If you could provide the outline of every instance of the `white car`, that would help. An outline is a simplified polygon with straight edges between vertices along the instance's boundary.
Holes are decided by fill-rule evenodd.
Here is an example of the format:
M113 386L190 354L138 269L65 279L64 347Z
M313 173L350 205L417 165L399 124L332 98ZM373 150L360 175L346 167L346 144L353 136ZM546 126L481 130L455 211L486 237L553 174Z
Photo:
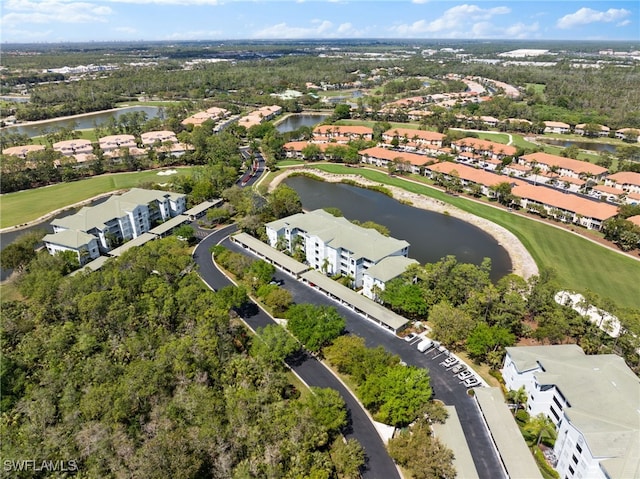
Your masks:
M470 377L464 381L464 385L468 388L476 386L480 384L480 382L477 378L473 377Z
M473 374L471 371L467 370L461 372L457 375L458 379L463 380L465 380L473 376Z
M407 342L409 342L416 338L418 335L415 333L410 333L403 339Z

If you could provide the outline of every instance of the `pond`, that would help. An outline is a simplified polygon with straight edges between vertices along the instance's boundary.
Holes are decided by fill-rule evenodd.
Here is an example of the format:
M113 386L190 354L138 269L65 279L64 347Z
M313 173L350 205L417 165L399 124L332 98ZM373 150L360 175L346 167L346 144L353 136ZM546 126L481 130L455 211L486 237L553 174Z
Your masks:
M42 230L47 233L53 233L53 228L51 224L54 220L66 217L79 211L83 206L71 207L63 211L43 222L25 228L9 230L0 233L0 250L3 249L21 236L29 232L38 230ZM0 281L6 280L11 274L12 270L4 270L0 268ZM105 197L97 199L84 206L95 206L107 200L109 196L105 196Z
M73 118L47 120L27 125L15 125L2 128L2 132L24 134L30 137L41 136L45 130L54 130L58 128L92 129L97 125L101 125L105 123L112 117L118 118L124 114L139 111L145 112L148 119L157 118L160 114L161 107L151 106L137 106L133 107L128 107L112 111L104 111L86 114Z
M459 262L479 265L486 256L492 260L491 280L496 281L511 272L512 266L508 253L494 238L482 230L457 218L404 205L390 197L377 192L344 184L328 183L304 177L292 177L285 180L286 184L298 191L304 209L310 210L328 207L337 207L348 220L373 221L387 227L392 237L410 242L409 256L422 264L436 262L448 255L454 255Z
M566 148L574 145L581 149L600 152L616 153L616 146L604 143L570 140L556 139L538 138L538 140L544 143L556 146L560 146Z
M304 113L302 114L296 114L290 115L281 122L276 125L276 129L281 133L284 133L296 130L304 126L312 127L320 123L330 116L329 114L320 114Z

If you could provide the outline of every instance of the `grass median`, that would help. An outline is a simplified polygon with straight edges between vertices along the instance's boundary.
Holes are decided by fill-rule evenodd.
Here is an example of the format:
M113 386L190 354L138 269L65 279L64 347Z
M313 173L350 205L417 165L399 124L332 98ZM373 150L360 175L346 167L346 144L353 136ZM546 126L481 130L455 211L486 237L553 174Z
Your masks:
M163 183L176 176L158 176L159 169L148 171L103 175L68 183L61 183L45 187L5 194L0 197L0 228L4 228L28 223L56 210L84 201L96 196L121 189L136 187L145 182L152 182ZM179 174L188 174L192 168L175 168Z
M640 297L637 293L637 286L640 282L640 262L615 251L611 250L570 232L500 209L464 198L449 195L439 190L407 181L397 177L390 177L385 173L362 168L357 170L340 165L312 165L324 171L337 174L359 174L366 178L379 183L395 186L445 202L477 216L488 219L514 233L531 254L540 268L553 268L557 273L561 288L579 291L591 290L604 298L609 298L621 307L640 308Z

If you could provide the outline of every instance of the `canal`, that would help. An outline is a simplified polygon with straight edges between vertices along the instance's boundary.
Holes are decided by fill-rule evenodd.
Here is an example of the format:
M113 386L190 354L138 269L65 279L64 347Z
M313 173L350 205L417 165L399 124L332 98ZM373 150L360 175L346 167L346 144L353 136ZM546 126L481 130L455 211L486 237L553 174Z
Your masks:
M443 214L424 210L405 205L381 193L344 184L324 182L305 177L290 177L284 182L298 192L304 209L310 210L328 207L337 207L348 220L373 221L387 227L392 237L410 242L409 256L422 264L436 262L448 255L454 255L459 262L479 265L486 256L492 260L491 280L496 281L511 272L512 266L508 253L493 237L479 228L456 218Z

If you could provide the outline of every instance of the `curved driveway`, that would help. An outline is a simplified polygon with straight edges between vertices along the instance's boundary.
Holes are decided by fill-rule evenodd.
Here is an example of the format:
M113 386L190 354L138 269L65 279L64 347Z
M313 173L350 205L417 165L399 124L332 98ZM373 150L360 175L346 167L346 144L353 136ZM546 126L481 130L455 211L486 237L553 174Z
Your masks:
M346 438L356 438L364 448L366 456L366 463L362 475L366 479L400 479L397 468L389 456L380 437L366 413L350 392L324 365L311 356L307 355L302 355L288 362L288 365L310 386L336 389L345 401L350 421L348 429L345 433ZM199 273L204 282L215 290L232 284L213 264L209 251L210 247L218 243L238 228L234 224L216 231L201 241L194 251L194 258L199 267ZM243 314L244 321L253 329L276 323L265 313L257 307L257 312L251 315ZM289 278L286 285L296 282ZM230 248L231 243L227 240L225 246Z
M318 290L305 285L277 269L275 278L284 280L283 287L290 291L295 302L334 306L346 320L347 332L362 337L370 347L382 346L388 351L399 356L406 364L429 369L434 398L455 407L478 474L481 479L500 479L506 476L495 447L486 427L480 411L474 399L467 394L467 388L449 371L439 364L445 358L434 349L426 353L419 353L416 348L416 342L408 343L371 321L364 318L349 308L333 300ZM251 256L251 253L227 239L222 243L226 248Z

